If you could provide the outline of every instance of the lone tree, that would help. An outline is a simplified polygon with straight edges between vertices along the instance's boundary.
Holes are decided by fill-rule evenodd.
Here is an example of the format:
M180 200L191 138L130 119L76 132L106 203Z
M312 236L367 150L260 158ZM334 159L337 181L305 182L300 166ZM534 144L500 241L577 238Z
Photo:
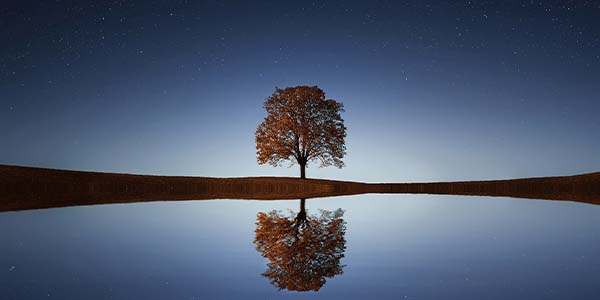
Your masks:
M290 160L292 165L298 162L301 173L301 178L305 178L305 169L308 162L313 161L320 161L320 168L333 165L341 169L344 165L342 159L346 153L345 139L346 135L346 129L341 114L344 110L343 104L332 99L326 99L324 91L316 86L296 86L283 89L276 87L275 92L265 101L264 105L267 115L256 131L257 160L259 164L269 163L274 166L280 166L283 161Z
M307 215L305 208L305 200L301 198L301 211L294 217L293 213L287 215L275 210L268 213L260 212L257 215L254 243L258 252L264 257L268 259L267 270L261 274L280 290L284 289L292 291L317 291L325 284L327 279L342 274L345 266L341 264L346 248L346 242L345 238L346 224L343 218L344 211L340 209L333 211L320 210L320 214L314 215Z

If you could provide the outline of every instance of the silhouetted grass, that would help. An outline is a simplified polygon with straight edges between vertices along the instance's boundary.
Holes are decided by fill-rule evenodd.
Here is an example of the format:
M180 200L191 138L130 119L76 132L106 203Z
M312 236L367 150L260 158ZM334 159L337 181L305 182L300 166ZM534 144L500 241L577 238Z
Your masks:
M426 183L381 183L373 184L315 179L306 179L279 177L217 178L203 177L157 176L72 171L12 166L0 166L0 211L7 211L96 204L122 203L156 201L218 199L256 199L265 200L310 198L370 193L448 194L457 195L505 196L512 197L576 201L596 204L600 204L600 173L594 173L574 176L485 181Z

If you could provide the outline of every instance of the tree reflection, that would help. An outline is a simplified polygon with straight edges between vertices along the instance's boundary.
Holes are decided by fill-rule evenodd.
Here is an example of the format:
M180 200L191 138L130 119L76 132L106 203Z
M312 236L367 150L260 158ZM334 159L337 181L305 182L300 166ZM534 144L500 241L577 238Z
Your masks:
M343 266L339 262L344 256L346 242L344 237L346 228L342 209L331 211L322 210L316 215L307 215L305 208L305 199L301 199L300 212L295 216L291 213L287 216L275 210L268 213L258 212L257 219L256 238L254 242L257 250L264 257L269 259L268 268L262 275L268 278L270 282L280 290L285 289L293 291L317 291L326 283L326 278L330 278L343 273Z

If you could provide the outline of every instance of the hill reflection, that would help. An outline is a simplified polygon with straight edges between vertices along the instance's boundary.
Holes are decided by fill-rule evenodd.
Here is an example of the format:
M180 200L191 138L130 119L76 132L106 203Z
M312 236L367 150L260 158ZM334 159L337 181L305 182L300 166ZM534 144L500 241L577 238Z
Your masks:
M326 283L326 279L342 274L344 265L339 262L344 256L346 245L345 235L346 227L343 218L344 211L340 208L334 211L320 210L318 214L313 215L307 214L305 207L305 199L300 199L300 210L296 215L293 211L287 214L274 210L267 213L261 212L257 213L255 243L257 251L264 257L268 259L267 270L261 275L269 279L270 283L280 290L301 291L317 291Z
M86 205L141 202L216 199L253 199L266 200L303 199L372 193L389 194L432 194L493 196L572 201L594 204L600 204L600 172L573 176L550 177L478 181L415 183L366 183L316 179L305 179L281 177L254 177L232 178L194 177L137 175L125 174L71 171L0 165L0 212L33 209Z

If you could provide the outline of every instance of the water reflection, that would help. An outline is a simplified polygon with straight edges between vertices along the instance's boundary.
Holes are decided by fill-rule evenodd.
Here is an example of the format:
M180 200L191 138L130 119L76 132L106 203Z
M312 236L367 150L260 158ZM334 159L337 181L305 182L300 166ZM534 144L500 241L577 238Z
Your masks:
M343 218L344 211L340 208L334 211L320 210L317 215L308 215L305 208L305 199L300 199L300 210L296 215L291 211L287 214L274 210L267 213L261 212L257 213L255 243L257 251L264 257L268 259L267 270L261 275L269 279L270 283L280 290L285 289L292 291L317 291L326 283L326 279L342 274L344 265L339 262L344 256L346 245L345 235L346 229L346 224Z

